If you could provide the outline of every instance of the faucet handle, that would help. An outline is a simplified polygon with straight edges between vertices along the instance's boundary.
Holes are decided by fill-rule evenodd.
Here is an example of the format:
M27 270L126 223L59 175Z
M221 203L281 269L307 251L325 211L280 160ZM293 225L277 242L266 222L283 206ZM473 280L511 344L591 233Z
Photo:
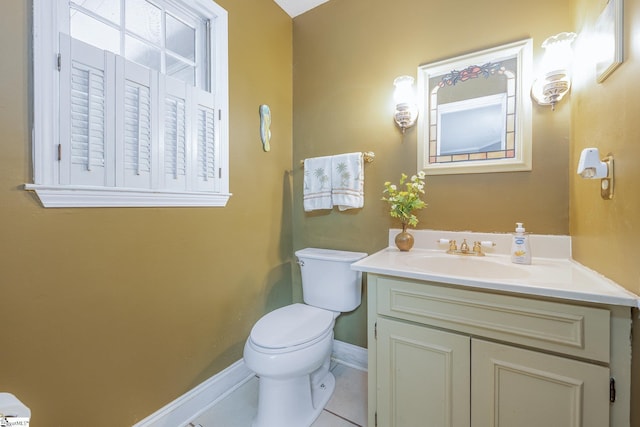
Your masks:
M458 251L456 240L450 239L441 238L436 241L437 243L442 244L448 244L449 246L447 253L454 253Z
M477 242L483 247L490 248L496 246L496 243L493 241L479 241L481 242Z
M479 256L484 256L484 254L482 250L483 247L488 248L490 248L496 245L495 242L491 241L476 241L474 242L473 251L474 253Z

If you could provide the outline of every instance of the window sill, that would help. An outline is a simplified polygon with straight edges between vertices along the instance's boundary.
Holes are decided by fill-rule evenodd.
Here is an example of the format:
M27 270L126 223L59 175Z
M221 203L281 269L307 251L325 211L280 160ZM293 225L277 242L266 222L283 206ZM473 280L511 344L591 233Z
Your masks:
M25 184L25 190L35 192L45 208L68 207L225 207L232 193L179 192L174 192L125 188L111 188L80 186L54 186L34 184Z

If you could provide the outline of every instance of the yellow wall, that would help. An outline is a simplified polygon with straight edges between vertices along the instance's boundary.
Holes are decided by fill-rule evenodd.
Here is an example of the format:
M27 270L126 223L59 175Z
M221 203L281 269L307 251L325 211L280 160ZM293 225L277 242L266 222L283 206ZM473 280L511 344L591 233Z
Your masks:
M594 34L594 24L606 2L598 0L575 0L575 15L576 29L581 33L576 45L576 59L571 120L572 132L570 163L570 217L573 257L580 262L600 272L636 294L640 294L640 265L637 254L640 237L640 169L637 165L640 154L640 87L637 83L637 77L640 73L640 2L632 0L624 1L624 62L601 84L597 83L592 53L593 45L588 38ZM615 161L615 194L613 200L603 201L599 194L599 180L583 180L574 173L581 151L587 147L597 147L602 155L613 153ZM636 350L634 361L633 406L634 425L640 425L640 405L637 404L640 393L640 356ZM636 309L634 323L635 331L640 330L640 319ZM634 348L640 349L640 332L634 335Z
M599 271L635 293L640 294L640 265L635 254L640 240L640 168L636 165L640 155L640 86L636 83L640 70L640 3L636 1L625 1L624 62L601 85L596 82L594 61L589 53L593 46L588 39L593 33L593 24L606 2L598 0L577 0L576 26L580 33L576 48L577 62L573 88L571 159L570 202L571 234L573 238L573 255L579 261ZM599 197L599 180L583 180L574 172L582 149L587 147L598 147L602 156L610 152L614 154L615 164L615 193L613 201L605 201Z
M640 2L625 0L625 63L602 84L595 83L592 55L593 45L586 40L606 0L583 0L519 2L508 0L443 2L370 0L334 0L294 19L294 166L307 157L354 151L376 151L376 161L365 168L365 209L345 213L331 212L304 213L301 200L303 169L294 167L294 248L315 246L373 252L387 246L387 228L399 226L388 217L387 207L380 199L384 180L397 181L400 173L415 174L417 133L415 127L402 136L392 121L392 81L397 75L415 75L418 65L528 37L534 40L534 69L542 56L540 44L547 37L565 30L583 33L576 44L576 73L573 90L555 110L533 105L533 168L532 172L427 177L427 208L419 212L419 228L504 232L510 232L515 221L524 221L528 231L539 234L572 234L574 258L640 295L640 267L636 254L640 239L640 169L634 163L640 156L640 85L635 83L640 72ZM600 199L597 181L583 181L574 173L581 149L592 146L599 147L602 153L614 152L616 161L616 196L611 202ZM366 347L366 313L363 307L338 319L335 337ZM640 406L634 406L634 425L640 425ZM299 299L299 277L294 273L294 296ZM640 358L636 356L633 378L639 378ZM634 381L634 402L640 394L640 381ZM634 334L637 348L640 344L640 334ZM636 309L635 329L640 328Z
M369 0L333 0L294 19L294 165L304 158L353 151L375 151L375 161L365 167L365 208L344 214L335 211L304 214L301 197L294 197L294 248L316 246L373 252L387 246L387 229L400 226L389 218L387 205L380 201L384 181L397 181L402 171L410 175L416 172L417 128L411 128L403 137L392 120L393 81L396 76L406 74L416 77L417 67L421 64L530 37L534 44L534 64L541 55L540 45L547 36L573 28L569 3L550 0L534 2L515 2L511 0L444 2ZM418 228L496 232L511 232L517 221L523 221L530 232L541 234L569 234L568 167L569 162L570 104L565 101L553 113L549 107L533 107L533 168L531 172L433 176L427 178L427 208L420 211ZM361 306L356 312L338 318L336 337L362 346L366 346L365 309ZM294 195L302 193L303 170L298 166L294 170Z
M114 412L120 425L131 425L241 357L243 343L253 323L266 311L300 298L299 269L291 262L293 249L314 246L373 252L386 246L387 228L395 226L380 198L383 182L415 171L416 128L402 136L392 121L392 80L400 74L416 75L417 65L532 36L535 65L541 54L540 42L553 33L587 28L604 5L602 0L515 2L508 0L444 2L369 0L334 0L292 20L270 0L217 1L230 12L231 201L226 209L42 209L34 196L20 188L31 176L29 133L29 10L27 0L5 0L0 23L0 128L3 150L0 160L0 328L3 344L0 354L1 390L14 392L32 408L34 425L112 426ZM640 6L635 1L626 1L626 61L603 85L596 85L588 71L578 72L575 89L556 110L533 106L533 172L428 177L427 209L421 211L419 228L509 232L517 219L535 234L573 234L575 258L640 294L640 268L633 255L639 240L639 171L630 162L640 157L639 86L632 84L639 72ZM306 157L365 150L376 151L376 161L366 167L365 208L357 211L304 214L301 204L302 170L297 164ZM616 153L616 199L606 203L599 198L595 183L577 179L574 172L580 150L588 145ZM336 338L366 347L365 309L338 318ZM262 152L258 131L258 105L268 103L273 111L272 152Z
M38 426L92 427L132 425L240 358L245 339L253 323L268 310L291 302L291 192L290 179L292 132L292 20L271 0L236 1L218 0L229 11L230 91L230 182L233 195L227 208L43 209L34 195L20 189L31 177L29 131L29 1L5 0L0 20L0 134L2 138L0 168L0 391L12 391L32 409L32 424ZM258 105L269 103L273 116L272 152L263 153L259 134Z

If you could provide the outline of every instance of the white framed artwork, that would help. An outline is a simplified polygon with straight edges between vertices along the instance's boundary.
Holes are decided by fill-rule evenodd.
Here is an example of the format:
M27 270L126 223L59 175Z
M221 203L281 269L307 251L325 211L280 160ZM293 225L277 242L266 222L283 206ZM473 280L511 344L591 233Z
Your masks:
M609 0L606 6L598 18L595 27L595 46L597 47L596 74L597 82L602 83L623 61L623 41L624 37L623 26L623 0Z

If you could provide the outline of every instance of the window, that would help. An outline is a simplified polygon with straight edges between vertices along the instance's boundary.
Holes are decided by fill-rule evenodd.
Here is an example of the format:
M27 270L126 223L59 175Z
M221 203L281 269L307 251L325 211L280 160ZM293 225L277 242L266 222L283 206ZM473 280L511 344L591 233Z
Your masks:
M34 101L33 144L34 184L26 184L26 189L35 191L45 207L92 206L225 206L228 200L228 120L227 23L226 12L210 0L34 0Z

